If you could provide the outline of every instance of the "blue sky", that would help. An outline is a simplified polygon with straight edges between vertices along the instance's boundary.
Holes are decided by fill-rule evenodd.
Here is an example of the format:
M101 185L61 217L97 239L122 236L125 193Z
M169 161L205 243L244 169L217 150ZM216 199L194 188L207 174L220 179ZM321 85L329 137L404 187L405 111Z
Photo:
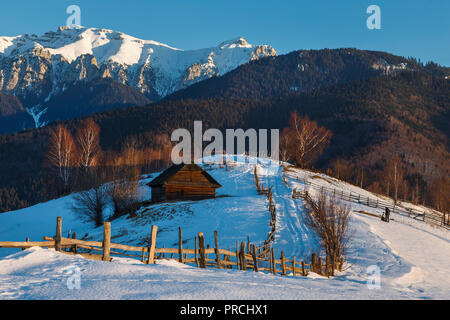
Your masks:
M81 7L81 22L83 26L108 28L123 32L139 38L155 40L183 49L193 49L214 46L225 40L243 36L252 44L271 44L280 54L299 49L310 49L352 47L363 49L379 50L401 55L417 57L425 62L431 60L443 65L450 66L450 1L446 0L371 0L318 0L314 1L294 0L267 1L263 0L105 0L52 0L30 1L17 0L0 2L0 35L41 34L65 24L67 19L66 8L73 3ZM367 7L374 4L381 8L381 30L369 30L366 26L366 21L369 16L366 12Z

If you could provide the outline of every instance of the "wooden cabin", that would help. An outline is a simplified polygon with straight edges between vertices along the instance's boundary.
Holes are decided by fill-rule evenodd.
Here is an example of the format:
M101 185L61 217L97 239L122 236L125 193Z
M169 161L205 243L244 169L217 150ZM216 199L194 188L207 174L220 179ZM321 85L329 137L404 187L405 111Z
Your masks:
M181 164L179 165L173 165L163 172L147 185L151 187L152 193L152 201L157 202L167 200L175 200L198 199L210 198L215 197L216 189L222 187L214 178L198 165L194 164Z

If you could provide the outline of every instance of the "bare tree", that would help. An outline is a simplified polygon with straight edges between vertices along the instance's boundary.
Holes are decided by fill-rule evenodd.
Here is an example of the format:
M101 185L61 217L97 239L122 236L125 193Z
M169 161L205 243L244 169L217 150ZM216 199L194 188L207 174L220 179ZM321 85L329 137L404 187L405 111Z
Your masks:
M353 167L351 163L342 158L338 158L332 162L331 165L335 177L339 179L348 181L352 175L352 171Z
M104 220L103 212L107 204L108 194L104 186L100 185L84 191L75 194L73 198L74 202L72 206L72 210L77 213L88 218L90 220L94 222L97 227L102 225Z
M326 129L327 128L318 125L316 121L311 121L308 116L302 117L295 111L290 114L289 127L282 130L282 135L286 135L290 137L287 149L290 154L290 158L294 160L297 165L304 167L309 164L319 156L323 151L323 150L330 140L332 135L331 131Z
M433 180L431 184L430 191L430 201L433 206L438 210L447 214L450 210L450 179L447 175L442 177L438 177Z
M84 169L98 165L101 155L102 151L99 142L99 137L100 129L98 125L90 118L85 120L81 127L77 130L76 140L79 153L78 162L79 166Z
M388 191L389 193L389 186L393 187L392 188L393 196L395 203L397 202L400 188L403 183L405 172L402 162L402 160L399 156L395 155L388 161L385 171L385 176L388 180L386 182L388 186Z
M108 190L109 195L111 199L114 209L113 217L116 218L126 214L134 215L139 206L141 202L141 196L139 188L139 182L137 179L133 179L125 178L126 179L116 180L112 182Z
M280 137L279 148L280 156L280 160L283 161L287 162L291 160L292 149L291 151L292 144L291 141L293 138L291 135L290 128L284 128L281 133Z
M102 177L103 172L99 170L94 175L91 171L91 178L92 188L88 190L82 191L74 195L73 198L72 210L78 214L85 217L89 220L94 222L96 227L100 226L104 223L104 218L103 214L104 210L107 205L109 199L107 187L101 183L105 180Z
M344 262L346 251L348 248L351 238L349 226L351 208L342 203L338 203L332 198L327 197L326 193L322 190L319 195L317 200L313 200L310 196L306 196L306 200L308 205L308 210L304 210L304 217L307 224L318 236L321 240L321 244L331 264L331 275L334 275L334 270L341 270Z
M75 162L76 154L76 150L74 141L72 136L70 132L62 125L58 125L57 127L50 131L50 143L49 148L47 154L47 158L52 166L57 168L64 187L64 192L68 191L70 175Z

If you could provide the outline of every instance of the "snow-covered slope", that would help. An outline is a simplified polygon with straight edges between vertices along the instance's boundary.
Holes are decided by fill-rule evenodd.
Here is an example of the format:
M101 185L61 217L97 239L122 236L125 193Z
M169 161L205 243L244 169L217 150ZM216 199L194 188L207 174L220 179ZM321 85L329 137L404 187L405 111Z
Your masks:
M152 99L157 100L175 91L207 78L222 75L249 61L263 57L276 55L276 51L268 45L251 45L242 37L221 43L216 47L187 51L179 49L151 40L143 40L112 30L93 28L75 28L61 27L55 32L48 32L41 36L27 34L14 37L0 37L0 91L20 97L29 109L38 105L38 109L43 110L47 101L53 96L64 91L66 87L80 81L88 82L98 78L109 78L137 89Z
M46 249L15 250L0 248L0 298L43 299L112 299L380 299L442 299L450 297L450 279L447 274L450 263L450 232L410 218L393 214L394 221L388 224L375 217L357 213L361 211L378 214L382 211L361 204L352 204L353 211L351 225L354 235L345 270L332 279L311 274L307 277L284 277L247 271L206 269L201 270L174 262L158 261L156 265L144 265L133 259L114 258L112 263L86 260L80 257L63 255ZM178 239L178 227L183 226L184 248L193 248L196 232L204 231L206 243L213 245L213 231L218 229L220 246L234 248L237 240L245 242L249 234L251 242L258 245L263 243L269 231L268 201L264 195L257 195L254 183L253 164L245 163L246 157L228 157L230 166L204 165L210 174L224 186L218 190L220 198L200 201L187 201L153 205L141 209L135 218L123 217L112 222L112 241L127 244L146 244L152 223L159 226L157 246L175 247ZM282 249L288 258L293 256L308 261L311 253L317 251L319 243L303 222L302 215L304 204L301 199L291 199L292 189L305 187L298 177L327 186L331 184L338 190L363 193L367 191L326 176L296 169L285 172L287 185L283 182L283 170L279 167L269 167L267 161L257 167L262 182L273 187L273 197L277 207L277 229L273 246L278 254ZM0 215L0 240L23 240L28 236L32 241L54 234L56 216L63 216L63 233L75 230L80 238L87 233L86 239L102 240L102 229L85 222L70 211L71 195L28 208ZM68 269L79 266L81 273L81 290L69 290L66 285ZM366 284L369 279L369 266L379 266L381 274L381 289L369 289ZM151 197L145 185L152 177L148 176L141 181L145 199Z

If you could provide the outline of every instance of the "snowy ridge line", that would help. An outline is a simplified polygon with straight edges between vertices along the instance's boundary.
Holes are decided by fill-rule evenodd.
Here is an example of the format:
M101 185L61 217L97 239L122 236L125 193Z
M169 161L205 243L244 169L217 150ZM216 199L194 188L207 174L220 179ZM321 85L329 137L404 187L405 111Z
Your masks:
M156 248L157 226L152 226L151 240L149 247L127 245L111 242L111 225L109 221L104 223L103 241L89 241L73 238L62 237L62 217L57 217L56 237L43 236L44 241L35 242L27 241L23 242L7 241L0 242L0 248L19 248L26 249L35 247L54 248L58 252L70 255L79 255L86 259L109 262L113 261L112 255L132 257L140 257L143 264L155 264L155 260L168 260L177 261L184 264L194 264L198 268L215 267L219 269L233 269L233 266L242 271L252 270L256 272L263 271L268 271L272 274L277 275L279 269L282 275L287 276L290 270L293 276L299 275L307 276L307 270L323 274L323 270L319 270L300 260L286 258L282 250L280 259L276 259L272 247L269 259L257 254L256 246L242 242L237 244L236 252L219 248L217 231L215 231L215 247L205 247L203 233L199 232L195 242L195 249L183 248L182 229L179 227L179 235L178 248ZM143 255L129 254L117 251L110 251L116 249L126 251L141 252ZM92 250L103 251L103 255L90 253ZM207 254L216 254L215 259L209 259ZM171 254L171 258L166 258L164 254ZM230 257L235 257L237 261L232 261ZM174 258L173 254L178 254L178 258ZM195 255L189 259L188 255ZM279 263L281 268L276 268ZM199 246L197 248L197 238Z
M333 197L350 202L368 205L366 206L376 208L389 207L394 213L411 218L416 220L425 222L437 227L441 227L450 231L450 215L445 213L441 213L434 210L430 211L423 210L423 211L411 208L405 208L393 201L388 201L380 199L380 197L375 195L376 199L372 199L366 195L351 191L347 193L342 190L340 192L336 192L336 188L330 188L296 176L296 180L302 182L310 187L314 188L317 190L324 190L328 193L333 195ZM298 198L302 195L294 188L292 195L293 198ZM303 191L307 191L306 186Z

